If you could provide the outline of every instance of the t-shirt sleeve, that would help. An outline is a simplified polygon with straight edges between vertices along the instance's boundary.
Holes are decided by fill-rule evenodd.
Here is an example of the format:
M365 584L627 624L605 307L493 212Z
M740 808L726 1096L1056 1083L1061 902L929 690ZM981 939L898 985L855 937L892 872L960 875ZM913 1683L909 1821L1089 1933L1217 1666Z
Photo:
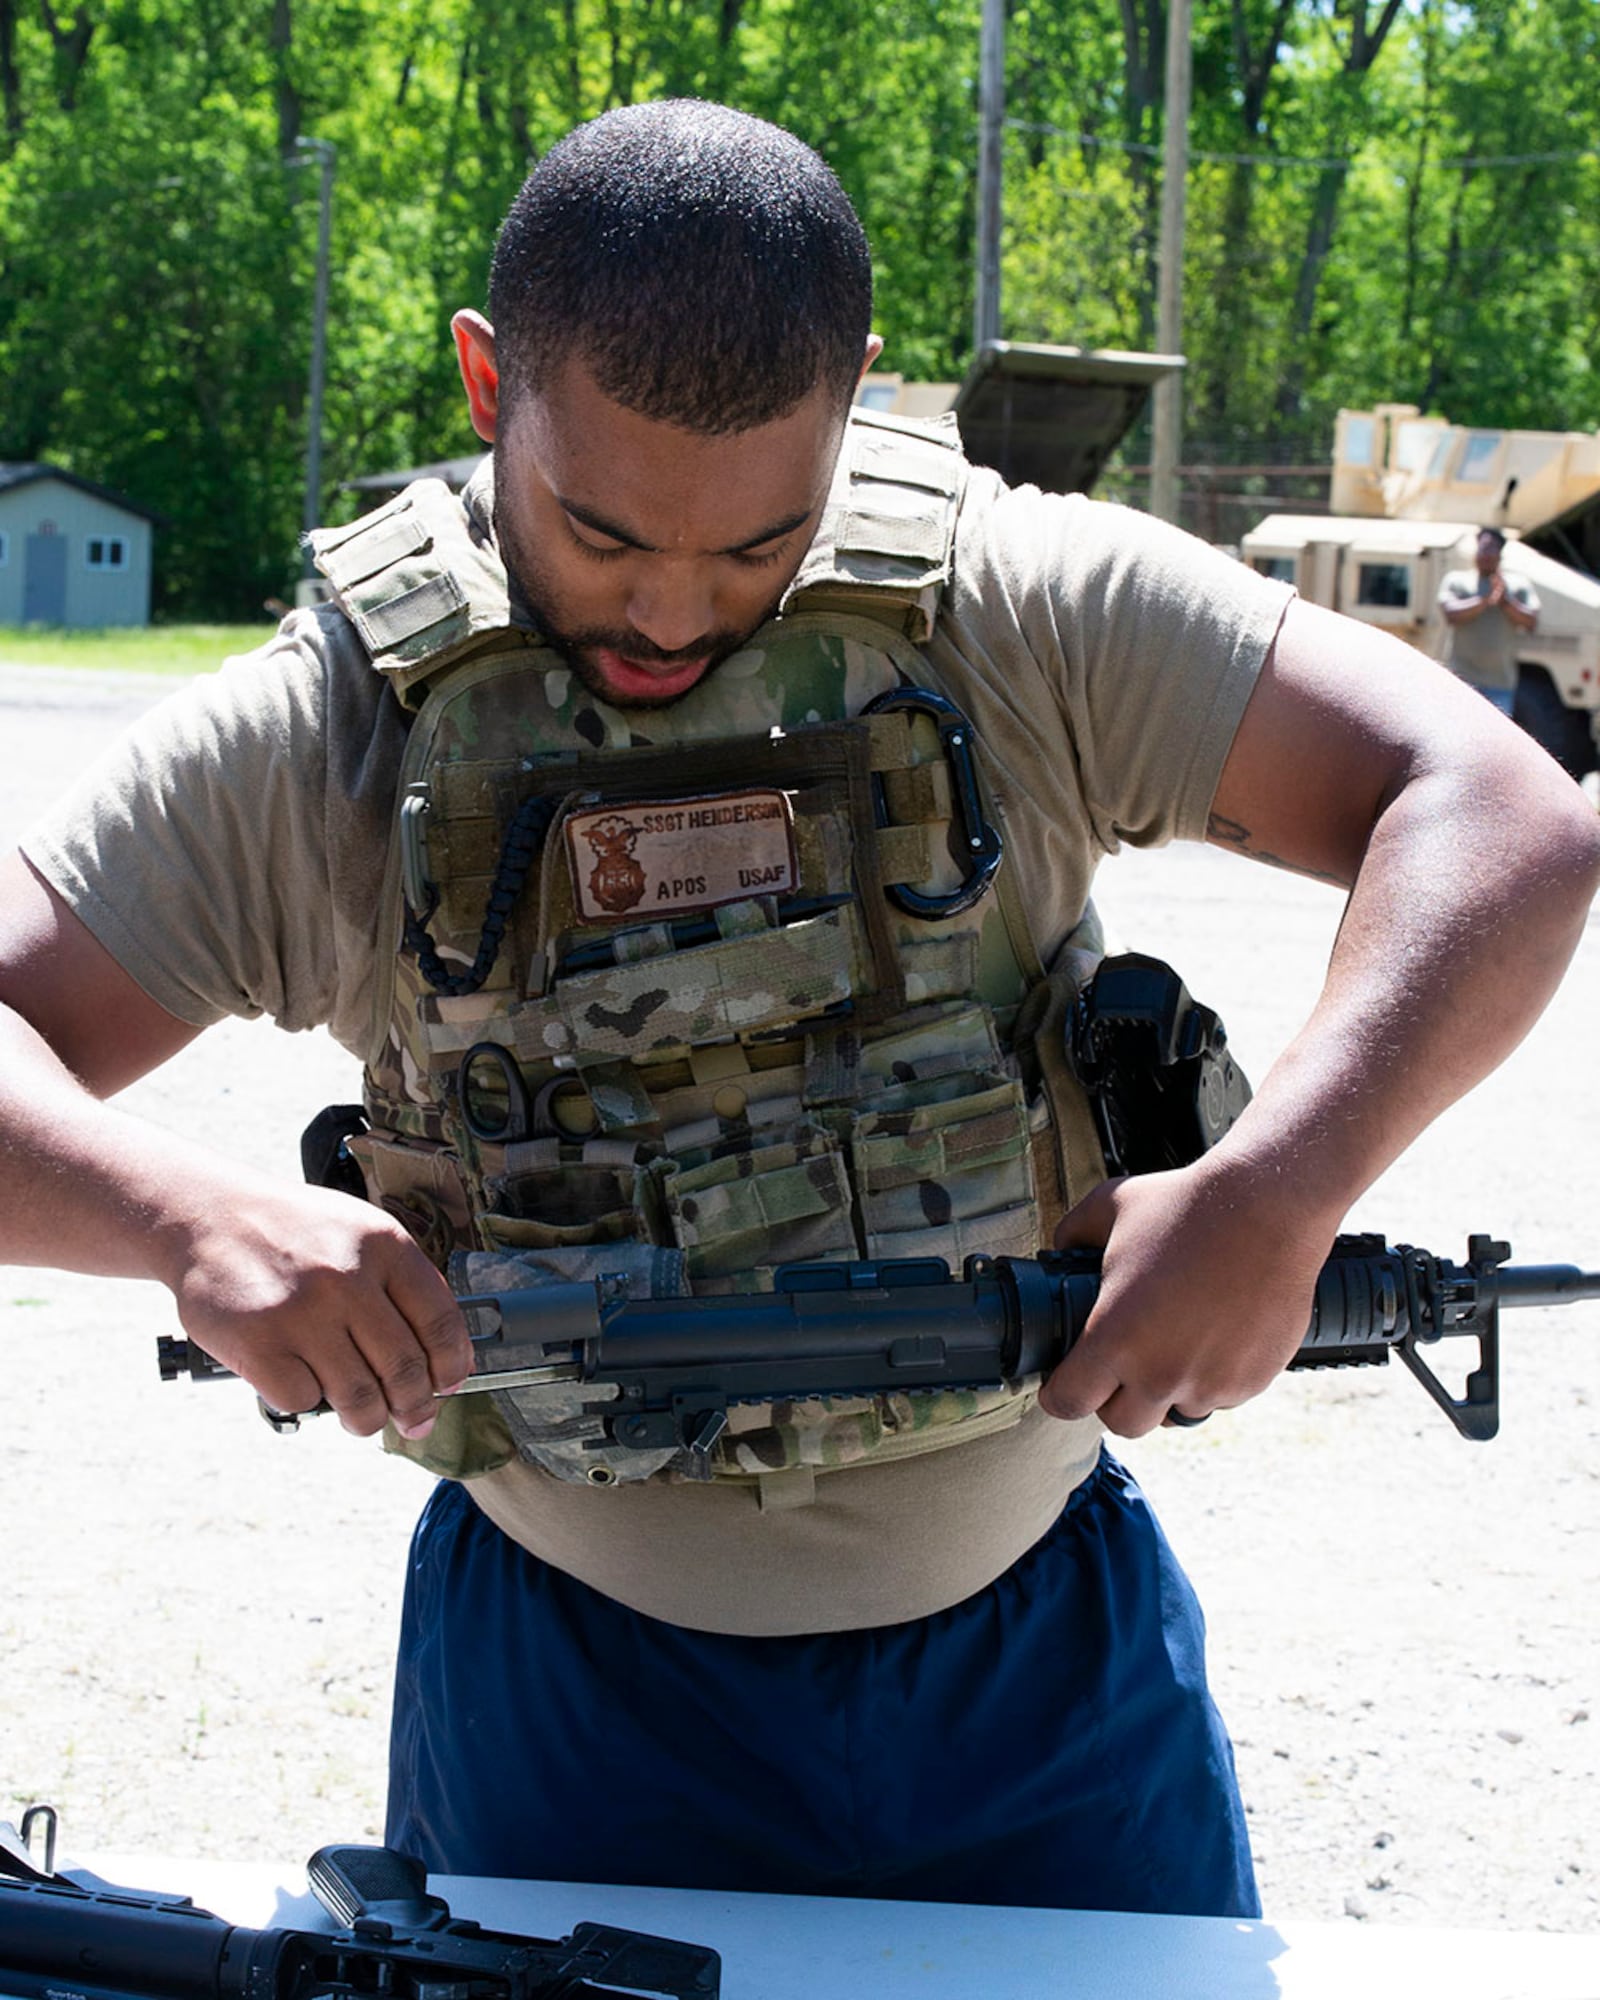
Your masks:
M1204 837L1209 807L1243 712L1294 592L1197 539L1131 509L1085 498L1006 489L996 484L982 502L981 529L959 579L958 618L967 633L1013 631L1004 659L995 640L981 676L1006 683L1017 727L1007 733L1010 758L1032 757L1035 787L1062 813L1082 810L1093 844L1108 854L1124 842L1141 845Z
M151 710L92 766L22 839L23 853L134 980L176 1018L202 1028L228 1015L268 1015L289 1030L328 1024L347 1046L357 1046L366 1027L361 1012L371 970L349 946L350 879L363 881L368 935L382 866L382 816L345 797L330 815L327 727L341 622L331 612L293 616L266 646L196 680ZM371 732L381 694L377 676L358 658L355 730ZM358 770L373 766L370 739L344 756ZM345 846L330 855L330 817Z

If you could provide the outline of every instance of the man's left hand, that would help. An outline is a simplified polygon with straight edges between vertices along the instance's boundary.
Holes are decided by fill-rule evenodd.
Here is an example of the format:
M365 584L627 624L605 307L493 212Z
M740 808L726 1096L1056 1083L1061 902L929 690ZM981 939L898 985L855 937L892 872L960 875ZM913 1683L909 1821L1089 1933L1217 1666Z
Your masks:
M1076 1205L1057 1230L1057 1248L1104 1246L1100 1295L1080 1339L1047 1380L1039 1400L1047 1413L1067 1419L1097 1414L1111 1431L1127 1438L1142 1435L1166 1421L1171 1410L1193 1419L1248 1401L1271 1383L1295 1353L1309 1324L1315 1282L1336 1230L1290 1213L1276 1199L1254 1200L1232 1172L1210 1159L1184 1169L1107 1181Z

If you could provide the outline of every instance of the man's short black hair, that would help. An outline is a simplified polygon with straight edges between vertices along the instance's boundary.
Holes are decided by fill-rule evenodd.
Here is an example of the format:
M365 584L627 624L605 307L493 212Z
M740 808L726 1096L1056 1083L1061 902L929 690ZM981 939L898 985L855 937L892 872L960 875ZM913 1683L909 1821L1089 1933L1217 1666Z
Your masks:
M860 222L834 174L813 150L777 126L711 102L672 100L617 109L575 129L555 145L525 182L497 238L489 295L504 402L510 410L524 389L541 387L568 355L580 355L607 396L640 414L709 436L742 431L786 415L819 385L835 390L842 408L853 394L871 324L872 286L869 249Z
M1479 539L1487 536L1493 539L1498 549L1503 549L1506 542L1506 537L1503 531L1498 527L1490 525L1483 525L1476 531Z

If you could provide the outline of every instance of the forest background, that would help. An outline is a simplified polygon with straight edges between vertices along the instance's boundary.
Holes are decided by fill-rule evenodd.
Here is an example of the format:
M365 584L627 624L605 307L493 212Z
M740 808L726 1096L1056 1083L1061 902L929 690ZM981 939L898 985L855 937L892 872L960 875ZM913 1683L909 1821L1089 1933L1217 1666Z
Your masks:
M317 0L0 0L0 460L48 459L158 512L157 615L249 619L292 588L303 497L319 178L315 141L336 149L322 509L329 520L354 514L348 478L473 451L444 326L457 305L483 303L494 229L530 165L570 125L616 104L673 94L714 97L785 124L825 154L859 207L874 245L884 365L916 380L958 380L972 346L979 0ZM1471 424L1586 430L1600 424L1600 16L1595 0L1196 0L1184 316L1186 461L1281 465L1326 459L1336 409L1399 399ZM1154 344L1165 14L1159 0L1015 0L1008 13L1002 331L1010 339L1138 349Z

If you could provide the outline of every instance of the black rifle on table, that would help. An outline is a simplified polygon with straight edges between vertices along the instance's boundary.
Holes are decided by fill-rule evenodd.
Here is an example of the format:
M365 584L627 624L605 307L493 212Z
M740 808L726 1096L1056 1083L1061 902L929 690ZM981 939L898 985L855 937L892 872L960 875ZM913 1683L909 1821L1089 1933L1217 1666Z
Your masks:
M382 2000L719 2000L721 1960L713 1949L586 1922L559 1942L494 1931L453 1916L444 1900L428 1893L421 1864L391 1849L359 1846L326 1846L311 1857L307 1879L339 1928L238 1928L182 1899L115 1888L88 1888L29 1864L25 1850L0 1839L0 1991L19 2000L357 2000L357 1996L382 1996Z
M717 1443L732 1403L995 1385L1051 1370L1079 1337L1099 1292L1100 1252L1067 1250L1029 1258L971 1256L957 1278L941 1259L797 1263L777 1268L771 1293L638 1300L625 1297L621 1278L546 1285L460 1299L476 1349L475 1371L462 1392L576 1383L595 1386L604 1444L652 1450L677 1447L703 1457ZM1509 1267L1510 1245L1474 1234L1464 1266L1374 1235L1339 1236L1317 1282L1309 1328L1289 1368L1381 1365L1395 1351L1465 1437L1488 1440L1498 1429L1498 1321L1501 1307L1563 1304L1600 1296L1600 1275L1565 1265ZM1476 1339L1478 1361L1454 1396L1423 1359L1422 1347L1454 1335ZM163 1378L234 1379L195 1343L163 1336L157 1344ZM275 1428L294 1429L299 1418L262 1406Z

